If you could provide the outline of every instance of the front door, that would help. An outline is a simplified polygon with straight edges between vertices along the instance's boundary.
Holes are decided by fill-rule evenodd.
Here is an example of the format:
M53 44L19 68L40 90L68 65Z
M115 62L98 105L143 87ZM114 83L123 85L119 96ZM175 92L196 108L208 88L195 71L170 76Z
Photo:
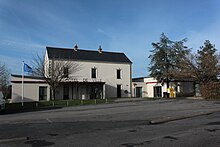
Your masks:
M117 97L120 98L121 98L121 85L117 85Z
M136 97L142 97L142 87L136 87Z

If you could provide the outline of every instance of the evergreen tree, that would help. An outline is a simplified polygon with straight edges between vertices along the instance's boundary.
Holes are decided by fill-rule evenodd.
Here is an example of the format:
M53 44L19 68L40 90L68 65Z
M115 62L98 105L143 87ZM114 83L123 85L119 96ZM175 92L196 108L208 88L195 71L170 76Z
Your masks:
M218 72L218 62L216 53L217 49L216 50L215 45L211 44L212 43L208 40L205 40L204 44L205 45L200 47L200 50L197 51L198 55L197 59L198 69L199 76L198 78L200 82L204 83L208 82L215 81L217 80Z
M178 71L179 69L179 64L180 66L182 60L190 51L184 44L187 40L188 39L184 39L180 41L172 41L163 33L162 33L160 38L160 42L154 43L152 43L153 50L151 50L151 54L152 53L149 57L151 60L149 68L150 73L150 77L151 76L160 81L163 83L164 81L166 82L168 87L169 87L169 80L175 78L175 72L173 71Z

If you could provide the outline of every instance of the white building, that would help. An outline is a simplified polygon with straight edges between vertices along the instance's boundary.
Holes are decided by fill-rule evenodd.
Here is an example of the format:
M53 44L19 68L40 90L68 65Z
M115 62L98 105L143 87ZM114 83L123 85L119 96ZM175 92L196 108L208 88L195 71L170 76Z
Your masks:
M102 98L100 99L115 97L131 97L132 93L131 84L132 83L131 74L132 63L124 53L110 52L102 51L101 46L97 51L91 50L85 50L79 49L75 45L74 49L60 48L50 47L46 47L45 60L45 70L50 73L50 70L57 61L66 62L70 62L76 65L78 65L78 69L72 73L69 74L65 80L61 82L60 86L56 89L55 94L55 99L91 99ZM24 101L31 101L50 100L50 87L42 78L27 77L27 75L24 79ZM21 101L21 92L22 94L21 85L21 76L12 75L12 101L16 102Z
M48 84L41 78L37 77L28 76L24 76L24 102L37 101L43 100L47 100L51 99L49 98L50 92ZM22 76L20 75L11 75L12 93L12 97L11 102L21 102L22 100Z
M133 78L132 81L132 89L133 97L165 97L167 96L166 93L171 93L170 90L170 89L173 90L173 97L180 96L178 97L187 96L194 96L195 94L195 86L193 81L191 80L182 80L177 81L173 80L174 81L169 81L169 88L168 90L167 86L165 82L163 85L155 79L150 77L141 77L139 78Z

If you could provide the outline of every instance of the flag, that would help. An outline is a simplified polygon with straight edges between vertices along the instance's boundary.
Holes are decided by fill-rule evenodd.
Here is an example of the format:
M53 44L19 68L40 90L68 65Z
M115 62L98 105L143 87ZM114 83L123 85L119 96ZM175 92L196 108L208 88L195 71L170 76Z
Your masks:
M27 72L32 73L33 71L31 67L25 63L24 64L24 71Z
M24 72L34 73L33 72L33 71L31 67L25 63L24 62L23 60L22 65L22 108L24 105Z

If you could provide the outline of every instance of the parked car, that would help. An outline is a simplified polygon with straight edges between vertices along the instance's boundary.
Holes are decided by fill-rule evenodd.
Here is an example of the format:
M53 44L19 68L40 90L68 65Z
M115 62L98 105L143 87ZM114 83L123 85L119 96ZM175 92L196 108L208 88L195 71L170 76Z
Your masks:
M5 109L5 100L2 98L0 98L0 111L4 111Z

